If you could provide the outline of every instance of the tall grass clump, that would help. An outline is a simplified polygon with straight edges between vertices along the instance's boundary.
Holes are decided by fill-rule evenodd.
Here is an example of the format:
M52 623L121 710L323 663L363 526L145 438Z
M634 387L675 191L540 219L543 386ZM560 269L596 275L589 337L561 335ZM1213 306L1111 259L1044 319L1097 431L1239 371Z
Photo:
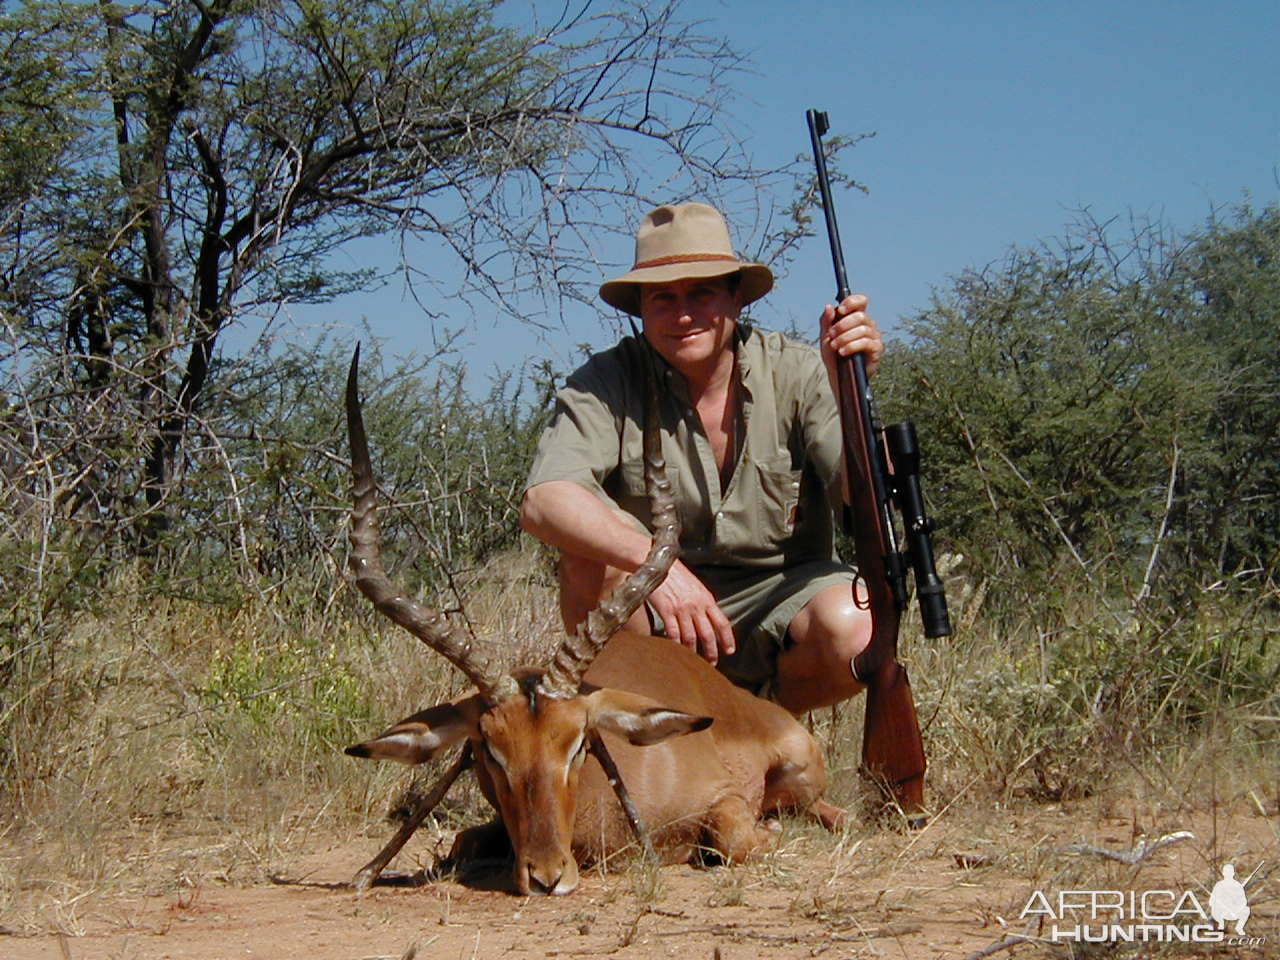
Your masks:
M59 915L66 930L95 891L269 870L283 851L318 827L352 829L385 812L396 775L342 756L341 749L427 703L456 692L458 681L445 666L378 616L348 584L345 567L349 475L340 397L346 358L323 347L252 357L238 369L237 389L217 411L209 409L186 471L157 508L140 495L130 500L94 481L108 476L109 456L64 400L72 385L45 382L8 371L12 403L0 423L9 468L0 546L0 808L7 826L0 903L28 904L27 917ZM366 373L366 414L385 506L380 514L389 562L405 586L444 609L466 609L470 629L520 631L522 644L547 626L526 603L497 617L492 597L512 600L512 582L527 581L532 596L547 588L541 564L516 552L515 502L542 414L505 380L480 400L463 390L463 371L434 363L405 365L378 379L376 357Z

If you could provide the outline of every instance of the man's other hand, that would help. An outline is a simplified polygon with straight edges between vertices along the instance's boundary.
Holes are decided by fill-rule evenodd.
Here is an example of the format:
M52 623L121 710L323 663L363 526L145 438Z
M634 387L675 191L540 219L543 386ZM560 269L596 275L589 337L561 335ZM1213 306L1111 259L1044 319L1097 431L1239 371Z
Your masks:
M666 635L671 639L688 647L714 665L721 655L731 655L737 648L731 624L708 589L681 561L677 560L672 566L665 580L651 594L648 601L662 620Z

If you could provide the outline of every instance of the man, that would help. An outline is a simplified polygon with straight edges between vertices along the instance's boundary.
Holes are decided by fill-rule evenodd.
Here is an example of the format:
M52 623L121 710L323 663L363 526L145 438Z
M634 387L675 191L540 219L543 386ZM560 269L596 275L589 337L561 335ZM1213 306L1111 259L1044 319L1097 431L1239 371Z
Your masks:
M738 261L721 213L702 203L659 206L645 217L637 233L634 268L599 288L604 302L643 320L643 333L593 357L570 377L557 399L556 415L543 436L525 489L521 516L524 529L560 550L560 602L566 628L572 630L613 586L642 562L651 544L640 451L646 352L654 353L665 393L661 400L665 452L682 526L682 557L627 627L644 632L657 628L700 653L736 683L769 696L796 714L837 702L862 690L851 661L871 640L871 616L852 601L853 571L833 556L833 510L844 498L834 358L860 352L873 372L884 347L861 294L825 308L820 315L820 352L738 322L740 310L771 290L773 277L765 266Z
M1227 921L1236 922L1236 936L1246 936L1244 927L1250 916L1245 884L1235 879L1235 867L1231 864L1225 864L1222 868L1223 879L1219 880L1212 889L1209 901L1211 915L1220 930L1224 928Z

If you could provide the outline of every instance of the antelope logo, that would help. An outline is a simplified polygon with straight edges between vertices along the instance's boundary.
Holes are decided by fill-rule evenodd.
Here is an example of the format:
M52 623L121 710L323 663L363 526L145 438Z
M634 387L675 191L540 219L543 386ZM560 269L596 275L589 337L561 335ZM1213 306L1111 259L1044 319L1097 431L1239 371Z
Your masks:
M653 829L652 841L667 863L687 860L697 847L711 847L727 862L739 861L772 842L773 834L759 820L784 807L808 810L831 829L841 821L844 812L820 799L827 781L820 750L806 730L785 710L737 688L692 652L665 639L617 631L662 580L677 554L679 526L662 456L653 382L645 415L645 472L656 532L648 558L541 667L514 669L495 649L457 634L442 616L402 596L381 566L375 512L375 486L357 392L358 349L348 378L346 404L352 453L353 491L350 563L359 589L384 613L458 668L476 688L472 695L413 714L373 739L346 750L351 755L419 764L463 740L471 744L480 789L499 816L493 823L464 831L455 839L453 857L459 861L503 841L514 854L513 883L521 894L567 894L577 887L579 863L598 860L629 845L628 826L604 772L588 747L595 737L606 741L641 818Z

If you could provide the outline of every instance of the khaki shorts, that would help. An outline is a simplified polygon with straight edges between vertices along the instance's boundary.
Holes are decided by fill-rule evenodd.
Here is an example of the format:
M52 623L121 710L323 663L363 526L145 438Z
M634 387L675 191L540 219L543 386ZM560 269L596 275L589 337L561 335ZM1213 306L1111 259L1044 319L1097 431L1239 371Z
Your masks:
M779 570L736 567L699 567L693 570L713 594L732 626L737 644L737 652L718 661L717 668L736 684L757 693L765 689L775 675L777 655L790 643L787 634L791 621L818 592L832 585L844 585L852 589L856 574L852 568L832 560L812 560ZM648 608L656 632L662 632L662 623L656 612Z

